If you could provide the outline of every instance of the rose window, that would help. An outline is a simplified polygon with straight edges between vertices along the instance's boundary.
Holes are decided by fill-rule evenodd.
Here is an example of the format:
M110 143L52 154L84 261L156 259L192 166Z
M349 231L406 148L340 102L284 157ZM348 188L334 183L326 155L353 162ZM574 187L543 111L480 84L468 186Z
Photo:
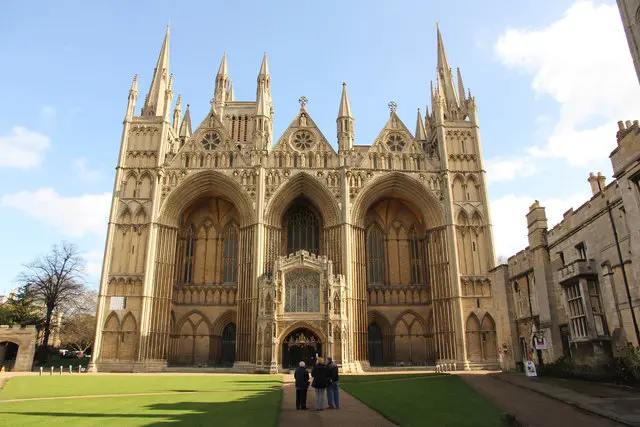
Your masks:
M390 135L389 135L386 142L387 148L391 151L399 152L400 151L404 148L405 144L404 138L399 134L392 134Z
M298 150L306 150L310 149L313 143L313 135L308 131L300 131L294 135L293 139L293 143L294 147Z
M216 148L217 148L221 141L220 136L216 133L211 132L204 135L202 139L202 144L205 150L212 150Z

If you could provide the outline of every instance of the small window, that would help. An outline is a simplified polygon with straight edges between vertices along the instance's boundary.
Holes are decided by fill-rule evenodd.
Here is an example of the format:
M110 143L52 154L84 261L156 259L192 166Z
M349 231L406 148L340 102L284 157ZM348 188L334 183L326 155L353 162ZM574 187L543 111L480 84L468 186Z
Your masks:
M461 141L461 151L462 153L466 153L464 141Z
M563 252L558 252L558 255L561 262L562 267L566 266L565 259Z
M585 260L587 259L587 255L586 248L584 242L582 242L575 246L579 260Z
M373 157L373 168L376 169L378 168L377 157Z

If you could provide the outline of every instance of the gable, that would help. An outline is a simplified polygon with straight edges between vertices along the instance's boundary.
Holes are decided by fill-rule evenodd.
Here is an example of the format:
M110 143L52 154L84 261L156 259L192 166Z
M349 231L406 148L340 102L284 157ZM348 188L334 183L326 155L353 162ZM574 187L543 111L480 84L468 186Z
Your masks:
M302 109L280 137L272 150L275 152L301 152L324 153L337 156L337 154L305 109Z

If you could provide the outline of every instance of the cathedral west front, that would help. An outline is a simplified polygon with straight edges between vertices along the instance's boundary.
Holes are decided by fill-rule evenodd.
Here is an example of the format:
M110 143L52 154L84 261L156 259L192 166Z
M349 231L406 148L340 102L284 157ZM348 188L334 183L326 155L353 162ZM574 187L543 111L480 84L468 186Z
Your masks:
M346 84L336 85L337 139L328 139L315 124L304 97L300 98L300 110L282 135L274 135L271 78L266 54L258 71L255 101L236 101L225 54L218 70L210 111L193 126L188 104L185 109L179 95L174 103L173 75L169 71L169 32L168 28L148 92L140 110L136 109L138 94L137 75L130 89L114 187L97 312L98 324L91 369L101 371L154 371L185 367L230 367L245 371L279 372L304 360L311 364L317 355L330 356L348 373L380 367L446 364L468 369L497 366L501 346L497 336L489 270L494 266L493 239L476 101L464 88L460 71L453 77L439 29L437 33L437 75L430 92L431 109L418 113L411 131L389 102L389 117L374 141L358 141L353 127L358 113L351 110Z

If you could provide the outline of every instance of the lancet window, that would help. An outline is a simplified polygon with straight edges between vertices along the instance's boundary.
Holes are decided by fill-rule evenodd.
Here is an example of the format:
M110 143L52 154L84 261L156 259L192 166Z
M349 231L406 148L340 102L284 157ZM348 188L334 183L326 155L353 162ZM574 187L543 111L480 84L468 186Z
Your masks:
M410 233L409 246L411 259L410 263L411 269L411 284L417 284L421 283L422 273L421 275L422 266L420 254L420 242L417 233L414 227Z
M237 283L237 267L238 245L238 239L237 230L234 225L230 224L225 229L223 237L223 283Z
M184 274L183 279L184 283L192 283L193 263L195 249L196 233L193 224L189 229L185 242L184 251Z
M368 278L370 284L384 284L384 267L385 263L384 248L384 237L382 231L378 225L376 224L369 230L367 238L368 264Z
M285 273L285 312L320 312L320 276L317 272L307 269L296 269Z
M318 217L312 209L305 205L300 204L293 207L289 212L285 220L285 229L287 237L287 253L293 253L299 250L305 250L316 255L319 254L320 243L320 222Z

